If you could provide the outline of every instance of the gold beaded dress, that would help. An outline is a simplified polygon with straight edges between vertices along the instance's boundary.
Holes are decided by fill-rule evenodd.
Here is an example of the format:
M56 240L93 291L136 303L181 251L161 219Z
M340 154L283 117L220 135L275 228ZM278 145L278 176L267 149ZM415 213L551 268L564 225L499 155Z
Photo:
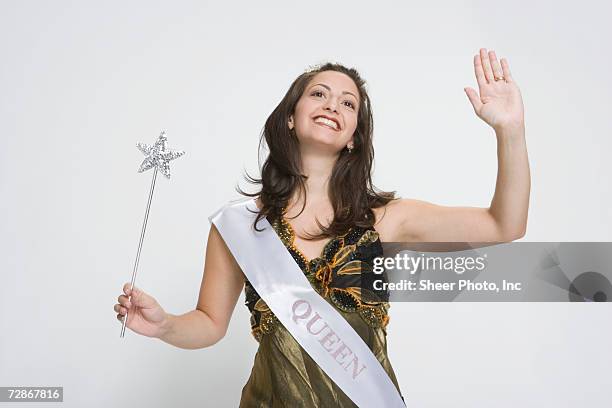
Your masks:
M280 217L275 220L268 220L279 237L317 292L341 314L361 337L377 358L399 392L399 385L387 355L386 328L389 321L388 310L390 306L386 296L361 289L363 277L372 276L372 259L383 255L382 244L374 228L351 227L346 234L330 239L319 257L309 260L294 246L294 231L285 218ZM328 407L357 407L328 376L299 344L274 315L247 279L245 285L245 303L251 314L251 332L259 344L250 376L242 391L240 408L264 408L297 407L311 408Z

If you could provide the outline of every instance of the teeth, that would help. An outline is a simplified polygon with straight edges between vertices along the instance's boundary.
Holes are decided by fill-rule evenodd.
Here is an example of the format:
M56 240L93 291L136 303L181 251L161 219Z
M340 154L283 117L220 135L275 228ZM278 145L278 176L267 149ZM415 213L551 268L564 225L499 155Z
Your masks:
M321 123L331 127L336 130L338 129L336 122L333 121L323 117L319 117L315 119L316 124L317 123Z

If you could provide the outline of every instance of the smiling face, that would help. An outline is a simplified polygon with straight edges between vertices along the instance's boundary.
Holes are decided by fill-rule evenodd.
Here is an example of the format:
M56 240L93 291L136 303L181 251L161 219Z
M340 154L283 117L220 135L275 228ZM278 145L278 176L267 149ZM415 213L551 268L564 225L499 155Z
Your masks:
M294 114L290 118L288 125L290 129L294 128L301 145L325 146L335 152L339 152L348 145L352 146L354 133L357 126L359 103L359 92L354 82L348 75L335 71L324 71L315 75L307 85L304 92L296 105Z

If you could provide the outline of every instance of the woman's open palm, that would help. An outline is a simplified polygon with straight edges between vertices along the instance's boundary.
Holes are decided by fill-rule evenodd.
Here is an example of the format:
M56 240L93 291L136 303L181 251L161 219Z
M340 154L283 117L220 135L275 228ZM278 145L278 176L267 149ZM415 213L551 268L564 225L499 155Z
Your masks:
M464 89L478 117L497 130L507 127L524 125L524 110L522 98L520 91L510 72L508 61L504 58L498 61L495 52L481 48L479 55L474 55L474 69L479 91L478 93L472 88L466 87Z

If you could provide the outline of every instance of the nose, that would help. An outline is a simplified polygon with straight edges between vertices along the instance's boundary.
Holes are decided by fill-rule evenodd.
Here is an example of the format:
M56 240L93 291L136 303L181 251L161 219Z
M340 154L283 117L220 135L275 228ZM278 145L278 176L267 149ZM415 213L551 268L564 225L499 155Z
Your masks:
M329 98L328 98L324 109L332 111L338 114L337 109L336 99L332 97Z

